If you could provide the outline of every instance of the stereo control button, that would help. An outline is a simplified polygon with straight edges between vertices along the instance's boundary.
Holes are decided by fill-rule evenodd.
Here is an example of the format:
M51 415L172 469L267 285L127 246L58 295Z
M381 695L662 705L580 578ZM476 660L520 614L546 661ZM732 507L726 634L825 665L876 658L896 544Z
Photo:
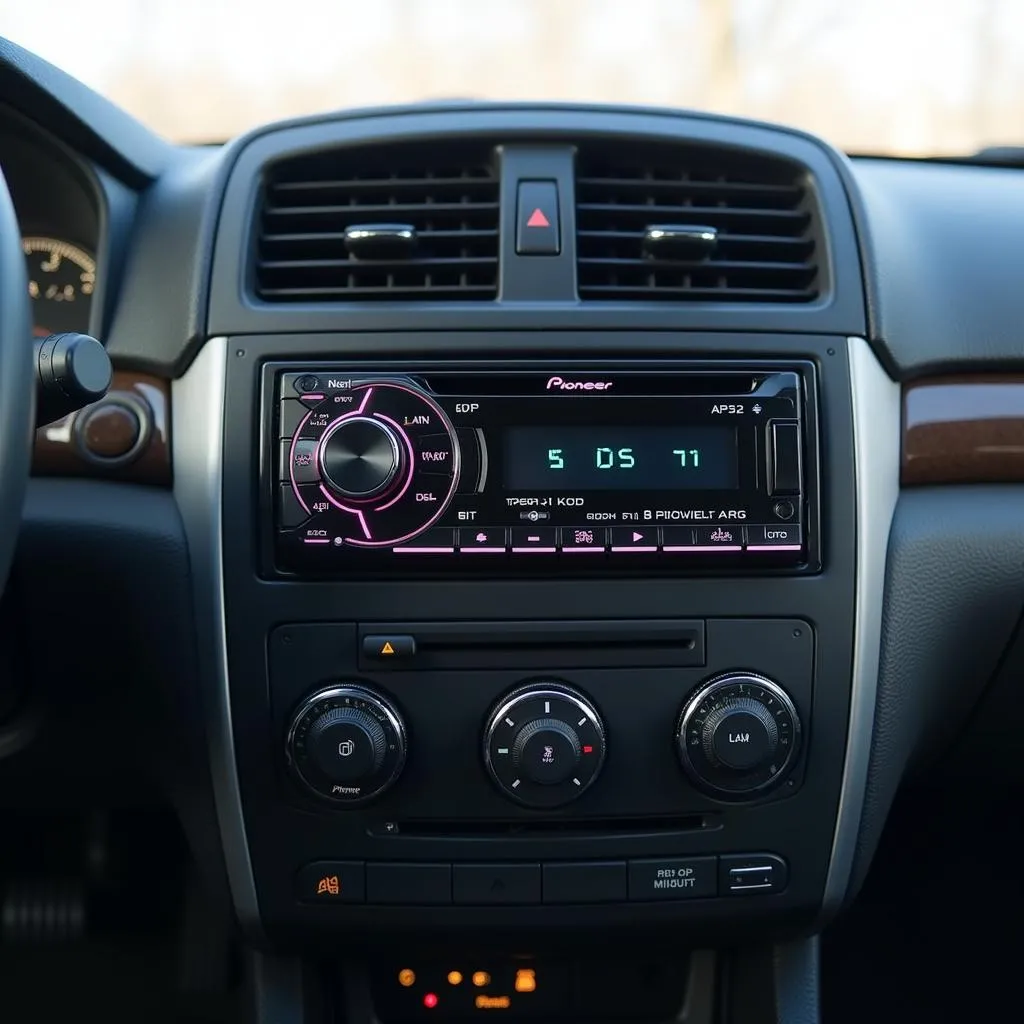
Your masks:
M799 424L795 422L778 422L771 425L772 452L770 466L769 493L773 495L795 495L800 493L801 469L800 432Z
M279 429L279 437L291 439L298 430L299 426L309 413L309 409L297 399L283 399L280 404Z
M729 525L728 526L696 527L694 531L695 539L695 546L700 550L718 550L738 552L742 550L743 539L740 525Z
M447 434L429 434L419 438L417 442L417 451L418 467L421 473L431 475L450 475L452 466L454 446L451 436Z
M659 544L658 528L639 524L635 526L624 526L611 528L611 551L616 552L622 552L631 551L639 553L652 553L657 552Z
M513 553L556 553L557 530L552 527L528 527L526 528L513 528L511 532Z
M568 553L587 552L604 553L607 549L607 532L605 528L584 527L574 528L563 527L560 531L561 547L563 551Z
M797 551L802 550L802 533L800 524L783 524L766 526L746 526L747 551L771 550L778 551Z
M281 484L279 490L278 514L281 527L285 529L292 529L302 525L309 517L309 513L304 509L298 500L293 489L290 484Z
M480 527L459 528L458 535L458 546L461 551L467 553L479 553L504 554L507 550L507 533L505 528Z
M694 528L687 526L667 526L662 528L663 551L668 553L681 552L692 552L695 547Z
M316 441L298 439L293 441L285 440L281 442L281 479L286 481L290 479L299 485L318 482L319 478L316 465Z

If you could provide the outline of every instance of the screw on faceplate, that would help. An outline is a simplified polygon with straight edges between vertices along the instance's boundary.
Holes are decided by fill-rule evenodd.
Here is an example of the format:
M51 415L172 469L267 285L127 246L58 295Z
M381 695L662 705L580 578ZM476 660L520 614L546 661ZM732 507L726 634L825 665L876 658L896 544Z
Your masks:
M236 356L239 357L244 357L245 355L245 350L243 349L240 349L236 350Z
M802 634L801 629L797 628L793 630L793 634L794 638L799 638Z

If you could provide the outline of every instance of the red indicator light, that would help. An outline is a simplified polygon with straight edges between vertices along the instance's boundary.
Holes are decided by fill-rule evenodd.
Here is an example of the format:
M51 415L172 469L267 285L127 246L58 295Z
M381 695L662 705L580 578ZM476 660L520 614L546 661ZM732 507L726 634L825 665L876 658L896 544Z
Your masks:
M423 1005L428 1009L434 1009L438 1004L438 996L432 992L428 992L423 997Z
M589 754L593 753L593 749L594 749L592 745L583 745L583 754Z

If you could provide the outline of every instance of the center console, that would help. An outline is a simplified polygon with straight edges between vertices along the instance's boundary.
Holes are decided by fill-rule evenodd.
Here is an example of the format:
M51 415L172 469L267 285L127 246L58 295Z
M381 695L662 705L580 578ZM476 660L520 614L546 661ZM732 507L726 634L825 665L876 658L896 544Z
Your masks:
M854 540L849 359L830 338L630 334L614 344L643 354L629 361L572 358L598 341L585 333L553 332L546 340L562 354L525 362L522 335L495 332L473 338L474 358L440 359L446 339L427 335L303 337L254 336L207 344L208 388L223 373L225 438L222 463L225 683L230 716L238 818L253 889L234 894L276 941L311 949L324 942L394 947L395 937L455 944L470 931L506 948L523 940L537 953L571 929L583 945L606 927L682 930L709 944L742 928L751 935L809 928L822 911L833 854L851 694Z

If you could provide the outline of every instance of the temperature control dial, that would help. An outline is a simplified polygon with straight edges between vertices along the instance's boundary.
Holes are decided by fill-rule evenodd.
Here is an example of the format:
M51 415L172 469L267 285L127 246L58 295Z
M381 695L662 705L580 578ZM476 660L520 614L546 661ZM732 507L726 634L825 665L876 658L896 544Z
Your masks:
M402 379L352 379L330 381L330 393L302 393L297 405L302 411L293 432L283 446L284 477L299 510L296 532L306 544L374 548L402 546L435 523L447 508L458 486L461 459L455 430L442 408L413 382ZM296 387L319 383L308 375L293 382Z
M406 735L404 725L397 711L385 698L362 686L340 685L317 692L307 699L295 714L287 737L287 756L294 773L307 788L320 797L339 804L352 805L366 802L383 793L398 778L406 758Z
M736 672L721 676L706 683L687 700L677 724L676 743L682 766L693 782L706 792L719 797L749 798L767 791L783 781L796 756L800 734L800 722L792 701L779 685L765 677L751 673Z
M604 728L596 709L581 693L563 684L543 681L523 686L506 696L491 714L486 726L484 740L484 760L491 777L503 793L523 805L536 808L552 808L568 803L582 794L595 780L603 763L606 749Z

